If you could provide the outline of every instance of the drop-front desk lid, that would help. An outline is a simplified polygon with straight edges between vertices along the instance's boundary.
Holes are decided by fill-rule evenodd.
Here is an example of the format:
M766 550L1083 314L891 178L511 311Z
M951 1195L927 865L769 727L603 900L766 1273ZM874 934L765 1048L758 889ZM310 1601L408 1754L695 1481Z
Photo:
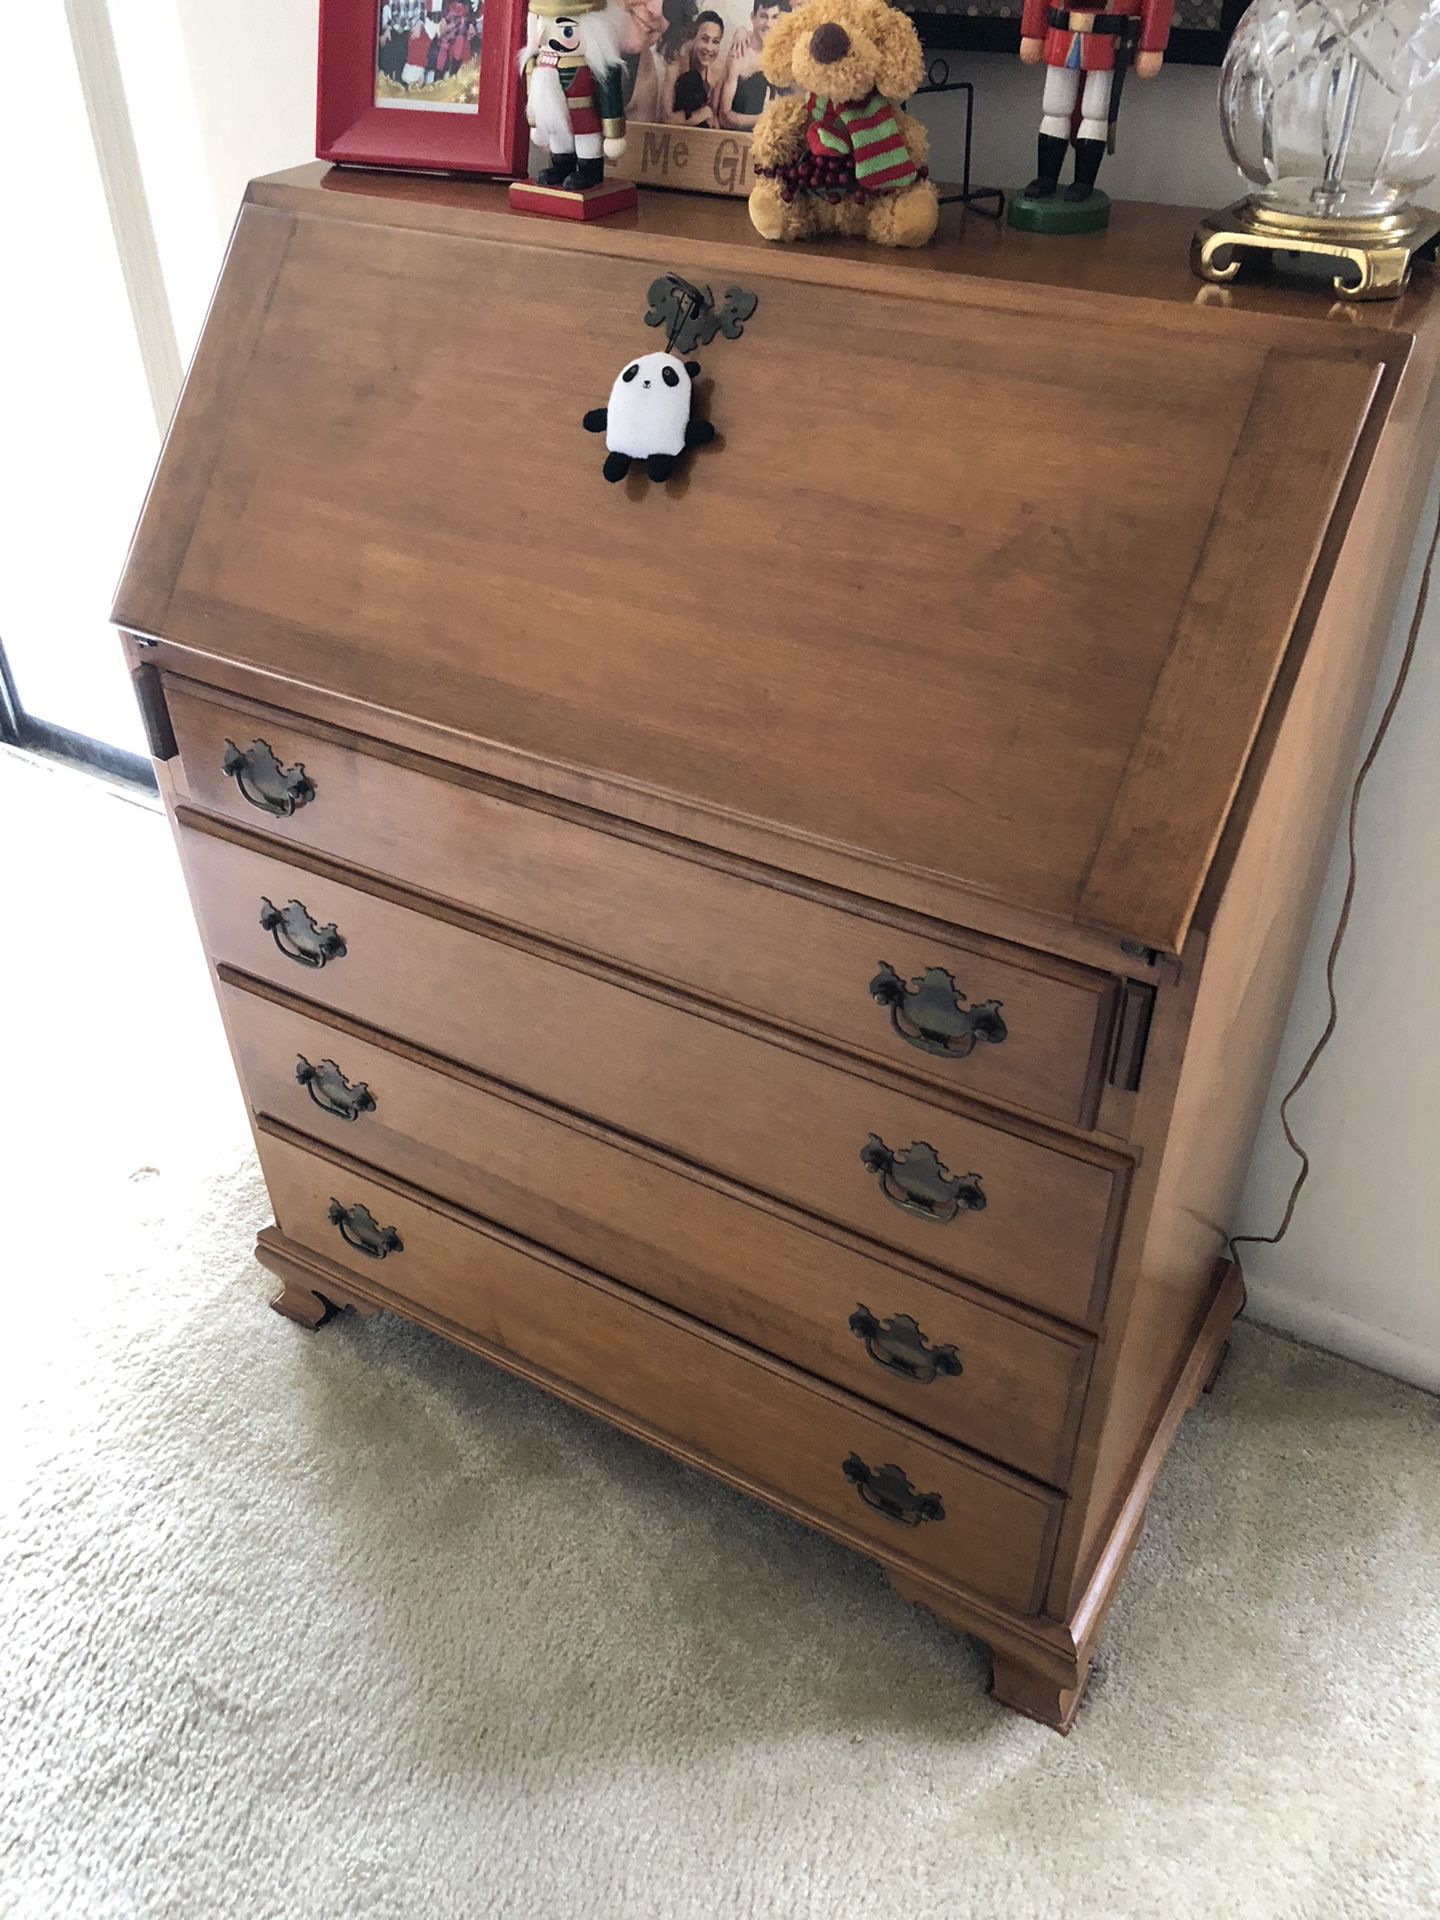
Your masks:
M775 249L757 240L742 204L650 193L636 215L586 228L510 215L496 186L304 170L252 187L117 598L119 624L595 775L600 802L623 812L628 790L946 881L1029 913L1175 950L1183 940L1308 592L1329 563L1401 334L1329 323L1319 294L1227 311L1196 304L1179 222L1124 208L1099 243L970 230L904 258L846 243ZM701 349L700 403L720 432L665 485L602 480L603 443L580 425L630 358L660 343L644 322L649 284L665 270L760 298L743 335Z

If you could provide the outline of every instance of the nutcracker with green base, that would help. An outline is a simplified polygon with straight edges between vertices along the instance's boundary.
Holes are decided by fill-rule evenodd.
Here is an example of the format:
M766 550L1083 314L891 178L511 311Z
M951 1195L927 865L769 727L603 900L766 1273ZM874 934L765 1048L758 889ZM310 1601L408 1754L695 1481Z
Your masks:
M1035 232L1091 232L1108 224L1110 201L1096 185L1102 159L1115 148L1115 133L1125 80L1132 68L1139 79L1151 79L1161 71L1173 17L1173 0L1112 0L1108 11L1087 12L1050 4L1050 0L1023 0L1020 53L1023 61L1047 67L1035 179L1011 201L1010 224ZM1076 154L1073 182L1062 190L1060 176L1072 138Z
M521 64L526 84L527 116L537 144L548 150L549 162L537 175L538 186L580 193L600 186L606 159L616 159L625 151L626 127L622 98L621 37L628 16L616 0L531 0Z

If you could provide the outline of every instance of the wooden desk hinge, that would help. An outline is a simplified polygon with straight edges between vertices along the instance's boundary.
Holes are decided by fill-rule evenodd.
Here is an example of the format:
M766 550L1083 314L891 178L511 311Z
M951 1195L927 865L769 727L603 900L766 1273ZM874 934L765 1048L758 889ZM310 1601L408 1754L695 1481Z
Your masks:
M1131 957L1142 960L1146 965L1154 966L1160 957L1158 949L1130 940L1121 940L1120 945L1121 951Z
M166 762L176 757L178 747L167 705L159 670L154 664L146 662L132 668L132 681L151 756L156 762Z
M1119 1090L1131 1092L1139 1089L1156 995L1155 986L1127 979L1123 984L1120 1009L1116 1023L1108 1073L1108 1082Z

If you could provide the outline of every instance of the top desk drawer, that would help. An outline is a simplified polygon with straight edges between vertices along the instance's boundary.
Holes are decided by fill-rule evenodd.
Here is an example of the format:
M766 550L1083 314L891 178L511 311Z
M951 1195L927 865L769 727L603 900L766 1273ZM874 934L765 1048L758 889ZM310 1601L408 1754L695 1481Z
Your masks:
M999 1099L1072 1124L1091 1125L1114 1002L1114 982L1106 975L926 923L881 920L743 874L652 843L592 825L436 762L428 772L261 706L223 702L187 682L167 679L167 697L190 796L198 805L434 895L896 1066L942 1087Z

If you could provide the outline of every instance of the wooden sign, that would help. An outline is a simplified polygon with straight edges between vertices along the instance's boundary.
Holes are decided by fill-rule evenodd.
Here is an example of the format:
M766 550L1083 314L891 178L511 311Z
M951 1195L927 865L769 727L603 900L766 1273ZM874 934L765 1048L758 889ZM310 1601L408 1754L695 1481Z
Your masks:
M630 121L625 154L613 166L613 172L638 183L729 196L747 196L755 183L750 158L751 135L747 133Z

